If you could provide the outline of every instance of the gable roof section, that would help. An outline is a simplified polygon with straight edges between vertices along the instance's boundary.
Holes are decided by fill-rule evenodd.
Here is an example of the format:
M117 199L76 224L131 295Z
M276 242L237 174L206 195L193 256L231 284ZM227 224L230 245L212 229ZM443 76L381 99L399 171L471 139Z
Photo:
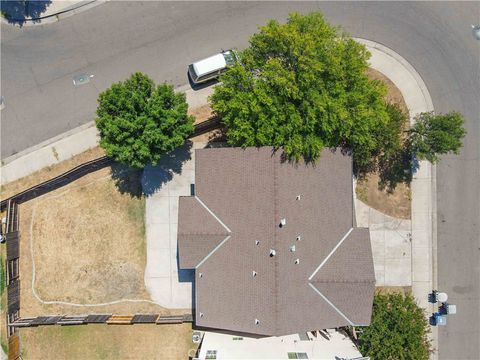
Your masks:
M266 335L281 335L318 329L369 323L373 299L374 273L368 229L356 229L353 213L352 165L350 156L326 149L315 166L301 162L294 164L282 161L281 154L270 147L244 149L236 148L201 149L196 151L196 198L180 198L178 241L181 267L196 267L196 325ZM278 226L282 218L286 219L286 227ZM276 251L275 256L269 257L270 248Z
M202 201L195 197L180 197L179 204L179 213L183 214L179 218L178 228L179 230L178 236L179 258L179 263L181 268L194 268L212 252L218 246L230 235L229 230L215 216Z
M310 281L317 291L334 305L335 310L343 315L353 325L366 325L370 323L372 309L371 305L373 301L375 279L374 274L371 270L371 266L373 259L370 249L370 243L369 230L366 228L353 228L348 234L327 258L322 262L321 266ZM352 296L355 300L357 306L352 306Z

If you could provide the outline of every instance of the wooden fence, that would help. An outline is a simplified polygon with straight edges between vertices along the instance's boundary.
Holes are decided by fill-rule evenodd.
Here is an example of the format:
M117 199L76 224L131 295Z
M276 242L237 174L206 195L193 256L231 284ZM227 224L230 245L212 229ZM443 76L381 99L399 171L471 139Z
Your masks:
M19 204L50 192L68 184L90 173L108 166L114 163L114 160L106 156L104 156L99 158L86 162L60 175L32 187L0 202L0 210L2 211L6 209L9 203ZM213 117L210 119L194 125L195 127L194 133L189 137L195 137L218 128L222 125L217 117Z
M45 325L63 325L61 326L72 325L100 324L117 325L150 324L155 324L159 325L166 324L170 324L193 323L193 314L173 315L145 314L124 315L110 314L91 314L89 315L65 315L43 316L24 318L19 318L9 324L14 328L29 327L35 327Z
M6 272L7 306L6 318L7 330L7 336L9 337L14 334L15 328L9 325L11 323L19 318L20 304L20 291L19 268L19 219L18 206L15 201L9 200L6 205L7 210L6 225L6 231L5 235L6 239L6 251L7 255L5 264Z

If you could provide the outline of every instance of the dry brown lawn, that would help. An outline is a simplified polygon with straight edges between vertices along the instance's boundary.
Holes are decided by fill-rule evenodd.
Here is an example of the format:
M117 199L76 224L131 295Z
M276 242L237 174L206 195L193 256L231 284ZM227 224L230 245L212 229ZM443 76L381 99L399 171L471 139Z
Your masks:
M112 360L135 359L167 360L188 359L188 353L190 349L196 349L196 345L191 342L192 335L191 324L182 324L180 325L92 325L63 327L59 326L28 328L21 329L20 334L22 347L23 359L28 360L41 360L45 359L68 360L79 359L83 360L104 359Z
M393 192L388 192L378 187L379 177L377 173L371 173L364 179L357 182L356 194L359 199L376 210L393 217L404 219L410 219L411 215L411 193L410 186L403 184L398 184ZM396 103L404 112L408 114L408 109L401 93L397 87L393 83L393 82L381 73L373 69L369 68L367 74L370 79L375 79L383 81L387 86L388 91L386 96L386 100L391 103Z
M35 283L34 288L42 301L59 301L84 305L101 304L125 299L148 300L149 296L144 286L144 270L146 261L145 246L144 212L145 206L144 197L138 196L139 174L129 171L115 177L121 181L112 179L110 167L90 174L68 185L34 200L20 205L20 219L21 239L20 243L21 259L20 263L22 311L22 317L49 314L115 313L119 314L152 313L166 314L172 312L155 304L147 302L122 302L115 304L89 307L57 304L44 304L34 296L31 285L33 272L32 253L35 265Z

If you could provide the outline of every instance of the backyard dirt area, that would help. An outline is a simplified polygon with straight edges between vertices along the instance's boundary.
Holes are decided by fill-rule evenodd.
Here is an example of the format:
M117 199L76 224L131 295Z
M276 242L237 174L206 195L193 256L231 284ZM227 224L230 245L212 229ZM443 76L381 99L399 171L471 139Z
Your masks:
M189 350L198 348L196 344L192 343L192 329L191 324L181 324L179 325L95 325L73 326L56 326L32 328L25 328L20 330L20 335L23 359L28 360L35 360L52 359L63 360L124 359L152 359L167 360L188 359Z
M358 181L356 186L356 192L358 199L375 209L380 211L385 214L394 217L404 219L410 219L411 215L411 193L410 186L403 183L398 184L393 193L386 190L378 189L379 177L378 173L371 173L364 179ZM401 93L397 87L393 83L393 82L381 73L373 69L369 68L367 74L370 79L375 79L383 81L387 86L388 91L386 96L386 100L391 103L397 103L401 110L408 114L408 109Z
M127 302L98 306L89 306L128 299L133 300L148 300L149 296L144 286L144 271L146 262L144 224L145 199L140 193L140 173L116 167L107 168L91 173L72 183L36 199L20 205L20 223L21 239L20 244L21 312L23 317L50 314L115 313L119 314L148 313L168 314L172 312L148 301L138 302ZM78 306L66 304L45 304L41 302L58 301L88 306ZM35 279L33 287L40 301L32 291L32 277L35 273Z

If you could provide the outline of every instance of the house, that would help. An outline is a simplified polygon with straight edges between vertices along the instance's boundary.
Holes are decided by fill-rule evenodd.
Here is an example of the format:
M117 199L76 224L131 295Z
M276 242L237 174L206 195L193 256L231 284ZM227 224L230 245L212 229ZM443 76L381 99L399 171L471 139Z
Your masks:
M375 282L372 254L368 228L356 228L353 203L352 156L326 148L315 165L303 162L293 163L284 160L280 151L275 151L270 147L256 148L212 148L196 150L195 159L196 164L194 194L179 199L178 238L179 268L195 270L195 321L197 326L265 336L278 336L352 325L369 325L371 316Z

